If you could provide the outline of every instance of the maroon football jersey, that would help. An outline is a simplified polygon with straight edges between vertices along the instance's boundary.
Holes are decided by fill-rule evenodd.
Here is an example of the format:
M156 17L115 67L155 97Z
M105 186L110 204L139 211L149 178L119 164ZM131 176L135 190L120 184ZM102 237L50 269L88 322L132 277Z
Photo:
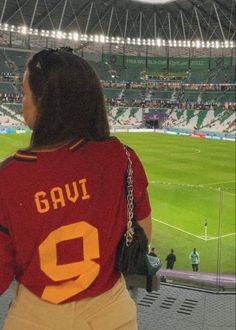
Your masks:
M0 294L4 292L14 278L36 295L42 299L55 304L69 302L100 294L110 289L118 279L120 275L115 269L114 265L117 246L126 227L127 215L125 184L125 178L128 161L123 146L118 139L113 138L103 142L87 142L80 139L53 151L42 151L38 152L18 151L0 170ZM134 194L135 207L134 212L136 219L141 220L150 215L150 207L147 191L147 179L142 165L134 151L130 149L133 164Z

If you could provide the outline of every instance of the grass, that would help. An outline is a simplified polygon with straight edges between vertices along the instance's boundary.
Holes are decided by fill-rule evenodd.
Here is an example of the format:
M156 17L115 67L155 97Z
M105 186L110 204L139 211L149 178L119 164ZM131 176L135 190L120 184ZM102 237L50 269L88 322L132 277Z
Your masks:
M201 259L200 271L211 272L234 273L235 269L235 159L235 144L230 141L209 140L182 136L178 136L150 133L118 133L117 136L136 151L143 163L149 180L149 191L152 208L153 226L153 236L152 245L156 247L158 254L163 262L172 247L175 251L177 259L175 269L191 270L189 255L194 246L199 251ZM0 135L0 159L12 153L17 149L28 145L30 134L12 135ZM204 240L204 219L208 219L208 239Z

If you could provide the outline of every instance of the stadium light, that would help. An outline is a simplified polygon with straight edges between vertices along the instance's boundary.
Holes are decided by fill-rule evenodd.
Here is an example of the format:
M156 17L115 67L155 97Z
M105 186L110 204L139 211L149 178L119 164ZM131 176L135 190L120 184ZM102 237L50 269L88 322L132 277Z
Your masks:
M118 44L136 45L140 45L154 47L165 47L194 48L214 48L218 49L229 48L233 48L236 46L234 40L226 40L222 41L216 40L178 40L172 39L166 40L158 38L157 39L133 38L128 37L124 38L119 36L113 37L102 35L92 35L82 34L80 35L76 32L71 32L67 33L62 31L58 31L52 30L52 31L41 29L43 30L33 29L26 26L20 26L8 25L8 23L0 23L0 30L6 31L13 32L25 35L31 35L40 36L48 38L49 37L59 39L64 39L76 41L87 41L104 44L105 43Z
M157 38L159 39L156 39L156 43L159 48L162 44L161 39Z
M79 34L77 32L73 32L72 35L73 35L73 39L74 41L78 41L79 39Z
M201 45L199 40L196 40L196 48L200 48Z
M100 35L100 43L105 43L105 36L104 35Z

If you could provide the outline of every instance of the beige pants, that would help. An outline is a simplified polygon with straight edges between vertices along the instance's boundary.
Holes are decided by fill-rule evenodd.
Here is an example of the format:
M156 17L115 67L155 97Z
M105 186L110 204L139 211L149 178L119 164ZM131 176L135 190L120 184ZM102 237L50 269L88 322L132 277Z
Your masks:
M112 289L98 296L92 298L88 298L75 302L59 305L50 304L40 299L34 295L22 285L19 286L16 294L4 324L3 330L80 330L112 330L116 329L125 330L137 330L136 315L136 308L135 304L130 297L125 285L124 279L120 278Z

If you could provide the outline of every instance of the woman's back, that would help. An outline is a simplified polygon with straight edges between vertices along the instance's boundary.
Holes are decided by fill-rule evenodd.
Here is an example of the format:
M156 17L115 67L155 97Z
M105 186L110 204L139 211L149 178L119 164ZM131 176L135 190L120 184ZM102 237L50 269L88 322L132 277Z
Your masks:
M0 172L1 184L4 194L4 204L8 206L9 220L5 225L11 232L16 250L16 268L17 280L35 294L43 299L53 303L67 302L100 294L111 288L120 276L114 269L116 247L125 228L127 219L126 212L125 177L127 161L123 146L118 139L110 139L104 142L87 142L81 139L74 141L68 145L53 151L43 152L34 152L18 151L15 156ZM135 176L135 197L146 188L147 182L140 163L132 151ZM140 219L151 211L139 208L135 211ZM73 284L73 288L68 287Z

